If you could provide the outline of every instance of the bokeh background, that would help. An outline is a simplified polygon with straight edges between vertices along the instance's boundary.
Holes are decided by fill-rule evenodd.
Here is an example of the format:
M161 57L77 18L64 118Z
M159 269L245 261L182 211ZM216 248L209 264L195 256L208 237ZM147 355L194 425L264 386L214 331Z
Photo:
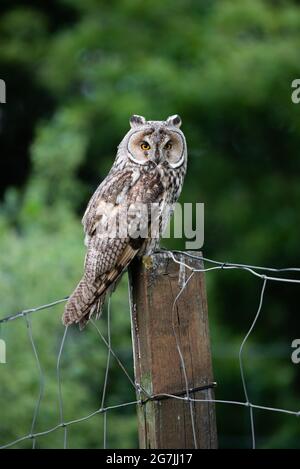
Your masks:
M181 202L205 202L205 255L218 260L281 267L300 266L299 235L300 106L291 102L291 81L300 76L300 7L297 1L264 0L223 1L205 0L109 0L68 0L42 1L0 0L0 76L7 84L7 103L0 105L1 200L0 211L0 317L69 295L81 275L84 256L83 233L80 220L88 200L111 166L117 145L128 128L128 117L134 113L153 119L163 119L175 113L181 114L189 148L189 167ZM291 341L300 336L299 289L296 285L268 284L262 314L246 348L245 368L251 401L256 403L295 410L299 409L300 367L291 363ZM237 358L239 345L255 314L262 282L243 271L208 272L207 283L213 358L218 399L244 400ZM2 326L0 334L7 344L7 365L0 365L0 438L2 444L28 433L39 388L38 371L23 319ZM100 406L107 350L92 327L80 334L75 328L70 331L62 359L63 394L66 420L82 417ZM63 330L60 320L63 307L59 307L32 315L32 328L45 378L45 391L35 430L43 430L57 423L59 416L55 365ZM295 416L254 411L258 448L300 448L300 422ZM220 447L247 447L251 445L249 415L246 408L219 404L216 409ZM132 373L131 339L126 277L112 298L112 343L116 352ZM134 407L109 412L107 422L108 446L118 448L137 447L136 415ZM102 445L103 415L69 428L68 446L75 448L96 448ZM107 406L135 399L131 385L112 359L108 383ZM37 447L63 447L63 435L60 430L38 440ZM180 249L184 247L182 240L172 240L166 246ZM16 447L30 447L30 441ZM105 317L100 327L105 331Z

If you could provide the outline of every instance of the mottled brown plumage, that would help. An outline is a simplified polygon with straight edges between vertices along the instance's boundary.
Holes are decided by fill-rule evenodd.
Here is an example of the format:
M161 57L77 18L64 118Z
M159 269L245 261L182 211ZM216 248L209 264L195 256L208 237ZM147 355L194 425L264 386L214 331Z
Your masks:
M87 247L83 277L67 302L63 317L63 324L79 323L81 329L93 314L100 315L106 295L115 284L129 264L136 255L151 254L160 239L152 232L155 219L158 223L159 236L163 231L172 211L173 206L180 194L186 170L187 158L186 143L183 133L179 129L181 121L178 115L169 117L166 121L146 121L144 117L133 115L130 121L131 128L120 143L115 161L108 175L92 196L82 220L85 233L85 243ZM107 234L112 227L117 228L117 234L113 237ZM155 207L156 217L151 216L151 207ZM120 230L125 219L126 233ZM141 206L148 209L145 213L140 209Z

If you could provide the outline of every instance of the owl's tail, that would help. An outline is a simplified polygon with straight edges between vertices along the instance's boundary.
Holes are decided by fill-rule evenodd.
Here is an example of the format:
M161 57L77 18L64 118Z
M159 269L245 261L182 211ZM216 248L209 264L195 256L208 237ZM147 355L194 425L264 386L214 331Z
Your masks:
M97 287L89 285L83 277L72 294L69 298L66 304L62 320L64 325L69 325L73 323L79 323L79 328L82 330L91 316L95 313L97 318L101 315L102 309L105 299L105 291L100 295Z
M68 325L74 323L78 323L81 330L93 314L95 313L97 318L101 315L102 309L105 299L106 294L112 290L113 290L116 284L121 277L124 271L140 249L140 245L133 247L129 244L128 244L115 265L109 272L105 272L92 283L91 281L87 282L84 276L83 277L72 294L69 298L65 308L62 320L64 325Z

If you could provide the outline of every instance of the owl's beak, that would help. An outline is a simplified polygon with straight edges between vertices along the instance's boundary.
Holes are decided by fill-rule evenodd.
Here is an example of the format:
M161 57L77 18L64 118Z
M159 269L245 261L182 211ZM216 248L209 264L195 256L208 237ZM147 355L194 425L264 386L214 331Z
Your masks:
M155 151L154 155L152 159L157 165L159 162L161 157L160 156L160 152L158 146L155 150Z

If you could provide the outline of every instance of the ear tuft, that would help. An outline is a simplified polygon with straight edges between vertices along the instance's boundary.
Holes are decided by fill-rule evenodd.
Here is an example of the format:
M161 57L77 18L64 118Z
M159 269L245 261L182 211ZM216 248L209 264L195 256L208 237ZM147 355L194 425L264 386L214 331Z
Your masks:
M167 125L171 125L179 128L181 126L182 122L180 116L176 114L169 117L168 118L166 122L167 122Z
M146 119L142 116L136 115L132 115L130 118L130 124L131 128L133 128L137 127L141 125L145 125L146 123Z

